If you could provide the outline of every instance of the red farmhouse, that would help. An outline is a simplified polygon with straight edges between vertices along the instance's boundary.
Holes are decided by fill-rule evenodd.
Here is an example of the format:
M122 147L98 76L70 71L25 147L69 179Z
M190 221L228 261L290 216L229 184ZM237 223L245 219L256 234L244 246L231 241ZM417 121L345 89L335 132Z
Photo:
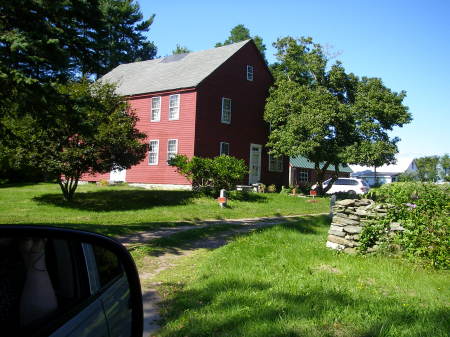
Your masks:
M176 153L184 154L188 156L213 157L222 154L228 154L245 160L251 171L243 183L287 184L287 161L269 156L264 146L267 142L268 128L263 119L264 103L273 79L261 55L252 40L242 42L208 50L190 53L174 55L159 59L120 65L104 76L102 80L118 83L118 93L127 97L132 109L137 113L139 120L137 128L148 135L149 149L147 159L125 171L114 171L107 175L84 176L83 181L97 181L101 179L151 185L155 187L190 188L189 182L167 164L167 160Z

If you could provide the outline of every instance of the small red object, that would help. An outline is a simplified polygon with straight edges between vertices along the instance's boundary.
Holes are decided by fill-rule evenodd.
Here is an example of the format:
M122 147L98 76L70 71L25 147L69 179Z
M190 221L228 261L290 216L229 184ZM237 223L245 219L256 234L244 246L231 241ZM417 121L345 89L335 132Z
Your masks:
M227 198L225 197L220 197L217 199L219 203L226 203L227 202Z
M313 196L317 196L317 191L315 190L310 190L310 195Z

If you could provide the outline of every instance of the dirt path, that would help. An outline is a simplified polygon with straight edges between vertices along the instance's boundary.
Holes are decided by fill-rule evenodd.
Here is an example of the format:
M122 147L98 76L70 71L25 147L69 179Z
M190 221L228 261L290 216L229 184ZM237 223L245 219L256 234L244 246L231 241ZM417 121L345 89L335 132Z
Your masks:
M226 220L212 220L200 222L196 225L165 228L146 232L140 232L130 235L118 238L119 241L126 246L133 246L137 244L143 244L153 240L189 230L203 228L216 225L222 225L226 224L240 226L240 227L213 234L208 237L186 243L181 246L157 256L151 257L146 265L145 270L139 270L143 294L144 314L144 331L143 336L148 337L160 328L158 324L160 317L158 307L158 303L160 299L156 289L158 283L151 283L151 279L164 270L176 266L176 260L181 257L190 255L199 249L214 249L223 246L238 234L247 233L256 229L289 222L294 222L300 218L308 215L292 216Z

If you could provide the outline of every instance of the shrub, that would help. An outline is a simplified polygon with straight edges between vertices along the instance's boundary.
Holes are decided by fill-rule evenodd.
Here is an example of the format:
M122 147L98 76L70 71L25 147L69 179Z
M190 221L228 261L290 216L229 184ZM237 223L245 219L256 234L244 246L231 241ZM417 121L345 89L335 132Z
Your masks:
M270 184L267 188L267 192L270 193L275 193L277 192L277 188L273 183L271 186Z
M288 195L292 193L292 188L290 187L286 187L282 186L281 189L280 194Z
M244 161L228 155L223 155L213 158L192 157L191 159L184 155L177 155L169 161L169 165L176 167L178 172L186 177L192 184L194 191L199 191L208 194L217 194L220 189L225 189L230 190L234 189L236 184L240 182L248 171Z
M421 258L438 268L449 268L450 266L450 227L450 187L446 185L438 185L431 183L409 182L385 184L375 191L371 193L371 197L375 200L393 205L390 209L386 218L379 222L385 225L391 222L399 222L406 230L394 239L401 247L407 256L413 258Z

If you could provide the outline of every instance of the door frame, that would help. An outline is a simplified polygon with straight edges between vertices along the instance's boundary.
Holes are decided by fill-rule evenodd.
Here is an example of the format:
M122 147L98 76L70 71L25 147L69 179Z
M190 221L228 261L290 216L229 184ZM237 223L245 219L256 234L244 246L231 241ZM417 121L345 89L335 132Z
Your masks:
M249 168L250 168L249 172L249 176L248 181L249 185L253 184L254 183L260 182L261 178L261 174L262 168L261 169L262 155L262 145L260 144L256 144L252 143L250 144L249 163ZM256 182L251 182L251 175L252 169L251 171L252 159L252 147L257 147L259 150L259 158L258 163L259 171L258 178Z

